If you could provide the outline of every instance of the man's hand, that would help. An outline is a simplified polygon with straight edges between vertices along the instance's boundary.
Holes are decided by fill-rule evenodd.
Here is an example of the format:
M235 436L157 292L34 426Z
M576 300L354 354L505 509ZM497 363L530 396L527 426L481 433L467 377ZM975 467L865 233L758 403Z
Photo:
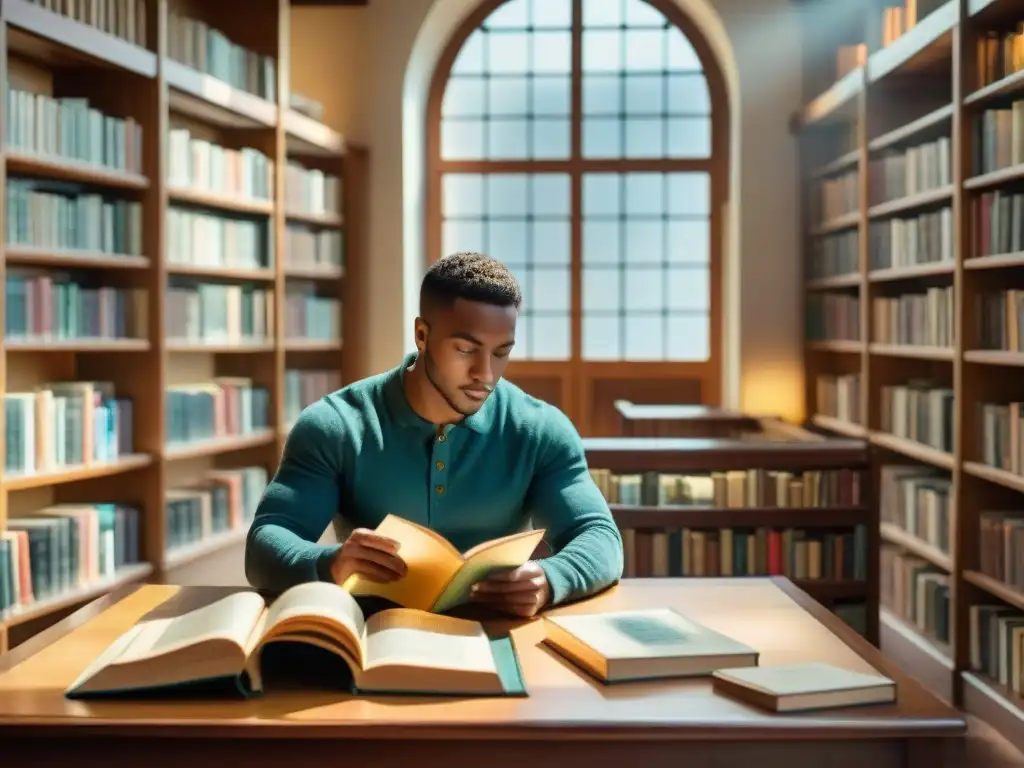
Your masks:
M336 584L343 585L351 575L357 574L370 580L383 583L392 582L404 576L407 571L406 563L398 554L399 544L394 540L377 534L371 530L361 528L353 531L336 555L331 567L331 575Z
M474 585L471 589L471 597L473 601L490 607L501 612L522 617L532 617L548 604L550 597L550 588L543 570L535 561L529 561L518 568L494 573L486 579Z

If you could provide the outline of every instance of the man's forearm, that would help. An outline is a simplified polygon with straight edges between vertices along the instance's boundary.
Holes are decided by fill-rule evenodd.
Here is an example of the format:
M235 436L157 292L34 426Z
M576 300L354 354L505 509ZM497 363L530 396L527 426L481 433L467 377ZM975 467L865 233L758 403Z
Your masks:
M621 578L623 567L623 548L621 536L613 521L600 520L587 525L556 554L537 562L544 569L551 591L551 602L555 604L588 596L613 584Z
M280 592L296 584L328 578L330 562L340 545L322 545L306 540L286 527L270 522L254 522L247 537L245 557L245 569L247 580L255 589Z

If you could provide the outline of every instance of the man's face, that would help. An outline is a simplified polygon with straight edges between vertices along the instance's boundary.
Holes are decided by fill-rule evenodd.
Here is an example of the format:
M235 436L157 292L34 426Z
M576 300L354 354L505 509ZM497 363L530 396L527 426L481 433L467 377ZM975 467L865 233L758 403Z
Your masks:
M422 356L427 378L454 411L464 416L471 415L479 410L503 374L515 341L515 331L518 312L514 306L504 307L458 299L451 308L435 312L429 320L429 326L417 321L426 331L426 345Z

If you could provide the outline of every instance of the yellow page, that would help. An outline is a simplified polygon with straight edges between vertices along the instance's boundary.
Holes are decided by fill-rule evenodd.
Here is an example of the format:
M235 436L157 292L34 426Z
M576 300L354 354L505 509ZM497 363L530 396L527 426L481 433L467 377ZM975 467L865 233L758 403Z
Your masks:
M432 610L437 613L448 610L467 601L470 587L496 570L518 567L528 561L544 536L545 531L541 529L497 541L493 546L484 546L476 550L471 554L434 604Z
M352 636L354 649L360 653L357 662L362 663L362 642L364 634L364 620L362 612L355 600L350 594L336 585L326 582L305 582L292 587L276 598L268 610L264 627L259 640L260 644L279 635L286 635L298 628L299 633L310 626L310 620L323 619L346 630Z
M369 595L382 597L404 607L429 611L435 600L462 564L462 557L448 542L435 533L402 518L389 514L375 530L378 534L399 541L398 555L405 561L408 571L402 579L388 583L381 583L356 575L347 580L343 586L354 595Z

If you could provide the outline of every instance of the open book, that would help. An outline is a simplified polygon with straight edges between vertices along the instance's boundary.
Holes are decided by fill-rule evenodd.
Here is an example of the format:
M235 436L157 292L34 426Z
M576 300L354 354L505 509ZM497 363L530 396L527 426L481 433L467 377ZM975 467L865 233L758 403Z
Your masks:
M530 530L482 543L463 554L438 533L400 517L388 515L374 531L399 542L398 554L405 561L408 570L404 577L394 582L382 583L355 575L346 580L344 587L354 595L382 597L404 607L439 613L446 611L468 601L470 587L496 570L519 567L529 560L544 536L544 529Z
M263 692L261 653L271 643L294 642L318 647L341 656L352 670L352 692L472 695L526 695L518 660L510 636L491 638L478 622L402 608L383 610L366 620L356 600L340 586L324 582L309 582L292 587L267 606L259 593L242 590L203 606L169 617L143 619L111 644L65 691L70 698L159 690L225 679L234 681L245 696Z

